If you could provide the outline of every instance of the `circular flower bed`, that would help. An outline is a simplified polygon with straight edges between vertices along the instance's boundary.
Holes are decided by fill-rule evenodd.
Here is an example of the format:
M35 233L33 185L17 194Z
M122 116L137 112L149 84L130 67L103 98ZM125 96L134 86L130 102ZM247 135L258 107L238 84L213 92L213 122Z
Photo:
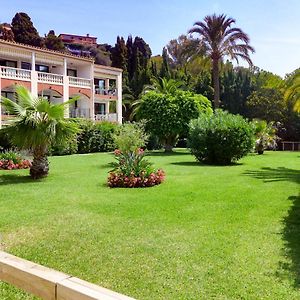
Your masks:
M142 171L140 176L135 176L134 174L130 174L129 177L122 173L112 172L109 173L108 181L108 185L111 187L121 187L130 188L145 187L149 187L157 185L163 182L165 178L165 174L163 170L159 169L155 172L153 172L148 175L147 175L143 172Z
M162 169L155 170L152 168L151 163L144 159L144 149L139 148L135 151L131 151L123 153L122 151L118 149L114 152L116 160L119 161L115 165L115 169L110 172L108 178L108 185L112 188L117 187L130 188L149 187L157 185L163 182L165 178L165 173Z
M5 170L25 169L29 168L31 167L31 163L29 160L25 159L24 159L18 154L12 151L8 152L5 152L0 154L0 169Z

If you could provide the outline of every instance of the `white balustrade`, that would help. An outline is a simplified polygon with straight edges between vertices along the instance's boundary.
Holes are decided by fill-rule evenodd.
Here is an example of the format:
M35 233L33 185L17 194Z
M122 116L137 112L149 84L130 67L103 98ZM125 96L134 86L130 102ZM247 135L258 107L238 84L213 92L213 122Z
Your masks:
M38 76L38 82L50 83L55 84L63 84L63 76L61 75L49 73L41 72L37 72Z
M117 114L115 113L111 113L109 114L96 114L95 116L95 120L98 121L104 121L117 122Z
M91 81L90 79L75 77L69 76L69 85L72 86L87 87L91 87Z
M30 81L31 79L31 71L22 69L9 67L1 66L0 68L1 78L5 78L19 80Z

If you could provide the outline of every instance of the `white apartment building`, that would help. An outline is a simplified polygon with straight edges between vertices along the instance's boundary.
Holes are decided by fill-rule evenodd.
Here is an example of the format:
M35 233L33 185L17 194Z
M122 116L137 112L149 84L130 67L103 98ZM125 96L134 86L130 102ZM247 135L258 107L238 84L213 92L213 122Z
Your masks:
M22 85L28 88L33 95L46 97L52 103L62 103L67 101L71 98L77 96L78 100L67 108L66 113L66 117L86 118L97 121L106 120L114 122L122 123L122 69L94 64L93 59L73 55L17 43L0 40L0 91L2 96L13 99L16 85ZM9 117L0 103L0 127Z

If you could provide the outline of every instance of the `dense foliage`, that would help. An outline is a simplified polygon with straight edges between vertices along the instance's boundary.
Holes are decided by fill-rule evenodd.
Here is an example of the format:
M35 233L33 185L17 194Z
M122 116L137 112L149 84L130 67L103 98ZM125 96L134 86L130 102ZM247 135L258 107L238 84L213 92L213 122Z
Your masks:
M128 123L119 127L114 137L115 144L119 148L114 151L116 162L114 165L114 169L109 173L108 180L108 185L111 187L126 187L130 188L141 187L150 187L162 183L166 174L161 170L155 170L150 162L146 160L144 150L142 149L146 144L148 137L144 131L143 124L132 123Z
M16 13L16 14L12 20L11 27L12 25L12 31L14 35L14 40L17 42L30 45L35 46L41 47L43 44L42 38L39 36L38 32L34 26L32 22L30 17L25 13L23 12L19 12L21 13Z
M158 137L163 145L166 151L171 151L180 135L187 135L189 121L198 117L201 112L208 115L212 112L210 103L206 97L188 92L178 90L175 94L165 93L160 93L153 91L147 93L143 96L138 113L139 118L146 120L146 130Z
M191 121L188 142L188 146L198 161L210 164L217 164L226 165L235 162L247 154L253 149L254 141L254 127L242 117L238 115L234 115L224 111L218 110L211 116L203 114L197 119Z
M105 121L96 123L90 120L82 119L71 119L67 122L75 123L79 129L78 135L74 136L67 140L63 143L53 145L50 151L51 155L65 155L79 153L108 152L115 149L113 135L116 130L118 126L117 124Z

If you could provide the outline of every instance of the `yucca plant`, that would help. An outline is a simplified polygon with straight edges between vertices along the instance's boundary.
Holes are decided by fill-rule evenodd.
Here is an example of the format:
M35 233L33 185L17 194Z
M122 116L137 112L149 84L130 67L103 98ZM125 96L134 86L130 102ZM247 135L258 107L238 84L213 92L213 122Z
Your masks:
M277 144L277 140L278 138L276 134L276 129L273 122L268 123L264 120L259 120L257 119L253 121L253 123L255 127L255 137L256 135L255 148L256 152L260 155L264 153L264 149L265 150L269 148L275 148Z
M5 129L13 144L20 149L29 149L33 156L33 160L30 169L30 174L33 179L38 179L47 176L49 171L48 152L48 148L53 144L64 143L67 139L72 137L78 130L76 124L68 121L64 119L64 114L65 106L76 100L76 98L62 104L52 104L48 102L48 100L42 97L34 97L24 86L16 86L16 102L6 98L2 97L2 103L9 113L16 115L16 120L9 126Z

